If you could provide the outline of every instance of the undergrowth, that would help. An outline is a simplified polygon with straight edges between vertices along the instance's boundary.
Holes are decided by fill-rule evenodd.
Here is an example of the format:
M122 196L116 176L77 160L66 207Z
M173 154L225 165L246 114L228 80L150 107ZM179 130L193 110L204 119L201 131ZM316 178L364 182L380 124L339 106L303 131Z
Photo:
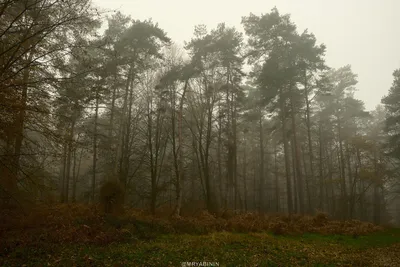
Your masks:
M263 215L256 213L231 214L231 216L217 217L204 211L196 216L186 217L155 217L141 210L133 209L126 209L124 214L118 216L102 214L100 207L95 205L65 204L49 207L38 207L27 214L22 214L15 211L4 212L0 220L0 246L6 249L15 246L20 246L38 243L85 243L102 245L117 242L125 242L145 239L151 239L164 234L206 234L223 231L240 233L263 232L268 232L278 235L300 235L306 233L314 233L326 235L345 235L354 237L384 230L382 227L369 223L355 220L343 221L330 220L326 214L320 213L315 216L285 215Z

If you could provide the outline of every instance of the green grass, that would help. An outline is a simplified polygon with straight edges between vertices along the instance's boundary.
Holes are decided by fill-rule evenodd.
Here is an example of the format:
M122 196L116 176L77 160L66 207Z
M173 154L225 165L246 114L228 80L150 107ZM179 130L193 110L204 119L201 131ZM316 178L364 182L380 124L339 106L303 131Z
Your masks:
M4 254L0 253L0 266L63 266L181 266L181 262L207 261L212 262L219 262L221 266L361 266L381 266L385 264L389 266L400 266L400 229L392 229L386 231L358 237L335 235L306 234L294 236L278 236L268 233L252 233L246 234L222 232L200 235L183 234L179 235L159 235L149 240L133 239L129 242L119 243L113 243L106 246L82 244L67 244L61 245L51 244L31 245L27 247L19 247Z
M368 235L360 236L338 235L321 235L312 233L308 233L301 235L300 239L308 242L325 243L337 244L344 245L354 248L358 248L362 249L364 248L383 247L392 245L400 242L400 228L392 228L394 229L389 229L383 232L372 233ZM300 237L291 237L294 238L298 238Z

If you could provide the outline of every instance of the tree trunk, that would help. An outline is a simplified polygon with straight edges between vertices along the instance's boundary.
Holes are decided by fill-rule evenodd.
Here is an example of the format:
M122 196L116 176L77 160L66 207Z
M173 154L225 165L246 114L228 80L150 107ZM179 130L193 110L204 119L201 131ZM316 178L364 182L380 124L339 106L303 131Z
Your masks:
M15 128L15 133L14 158L12 166L12 174L13 174L10 178L9 187L10 195L13 195L17 189L19 170L20 172L20 161L22 148L22 144L24 139L24 126L26 113L26 109L28 97L28 85L30 77L30 68L26 66L23 72L22 90L21 94L20 109L17 116ZM31 63L33 56L33 52L31 52L27 59L27 64Z
M152 215L155 215L156 211L157 186L157 169L155 165L155 161L153 143L153 129L152 125L153 121L151 116L152 108L152 102L151 104L152 99L150 99L148 105L148 112L147 116L148 122L148 144L150 165L151 183L150 204L150 211Z
M67 154L68 146L66 141L64 138L63 147L62 165L61 178L61 187L60 202L63 203L65 202L65 188L66 172Z
M351 161L351 152L349 146L348 141L345 142L346 150L346 159L348 172L349 182L350 187L348 200L348 215L349 219L353 219L354 204L356 196L355 195L355 187L356 183L355 182L356 178L354 177L353 176Z
M366 219L364 209L364 203L365 199L364 194L365 196L364 187L364 180L360 178L359 179L358 187L359 199L359 216L360 220L364 220ZM359 168L359 172L360 172L362 168L361 155L360 150L358 147L356 152L357 154L357 160Z
M226 177L227 185L226 183L227 199L227 206L231 209L233 209L233 204L232 206L234 191L234 179L233 160L234 162L233 155L233 145L232 122L232 101L230 98L229 74L229 68L228 70L228 77L226 87L226 108L227 112L226 113L227 117L226 126L227 150L226 173Z
M78 167L76 163L77 157L77 148L78 150L77 144L74 149L73 158L74 156L73 165L73 175L72 194L72 202L76 202L76 186L77 180L79 176L81 160L82 158L83 150L81 149L80 157L78 163ZM78 143L79 137L78 135L77 143Z
M373 211L373 220L375 224L380 224L381 222L381 205L380 188L380 184L381 180L380 173L378 165L378 155L377 146L375 143L374 154L374 172L375 176L374 183L374 189L373 193L374 198Z
M96 101L95 112L94 125L94 129L93 148L93 168L91 190L91 202L94 203L95 201L96 180L97 162L97 127L98 121L99 101L99 95L97 85L96 87L96 96L95 94Z
M311 192L308 193L312 196L309 196L309 207L312 212L313 210L313 206L312 204L314 200L315 202L315 193L316 189L315 185L314 166L314 156L312 146L311 132L310 111L310 103L308 97L308 89L307 72L305 75L305 85L304 89L306 104L306 125L307 129L308 147L309 152L310 170L310 186Z
M292 128L293 134L293 138L295 153L294 155L296 167L297 186L298 188L299 206L299 210L301 214L304 214L304 203L303 184L303 180L301 166L300 152L299 145L297 138L297 134L296 115L294 109L294 104L292 87L290 88L291 92L290 96L291 112Z
M172 140L173 150L174 162L176 181L176 204L174 212L176 216L180 216L182 201L183 176L183 153L182 132L183 110L184 100L189 81L186 80L182 95L180 100L179 107L179 113L178 132L179 136L178 142L180 143L176 147L176 135L175 131L176 127L176 113L174 108L173 113L171 117L172 121ZM171 103L171 106L175 106L176 93L174 90L173 95L173 103Z
M121 183L125 189L126 188L128 187L127 183L129 174L130 166L129 162L130 160L130 145L131 129L132 117L133 95L133 79L132 77L129 92L129 99L128 110L127 119L125 127L126 131L124 141L123 163L122 172L120 178Z
M281 112L282 132L283 141L284 145L285 169L286 177L287 199L287 203L288 213L291 214L293 213L293 208L292 191L291 182L290 165L289 152L289 148L287 136L286 123L286 107L282 89L280 89L280 94L279 99Z
M259 136L260 156L260 168L259 173L260 171L259 188L259 201L258 199L259 205L259 212L265 212L264 207L265 209L264 202L264 188L265 183L264 178L264 149L263 130L263 124L262 126L263 118L261 109L260 107L259 126Z
M293 139L293 135L290 143L292 164L293 174L293 186L294 204L294 213L298 213L299 208L298 197L298 190L297 175L295 157L295 151Z
M123 162L124 154L123 156L126 129L125 130L126 124L126 118L128 106L128 104L129 88L131 84L132 75L133 71L133 66L129 66L128 75L126 82L125 88L125 92L122 111L121 117L121 121L119 129L119 133L117 139L119 141L117 144L117 151L115 160L115 164L113 173L119 176L119 179L122 183L123 167Z
M222 161L221 156L222 150L221 152L222 140L222 116L221 107L219 104L218 109L218 130L217 151L217 156L218 174L219 188L220 200L220 204L223 205L225 210L227 209L227 199L223 190L223 186L222 167Z
M331 146L329 143L326 148L326 152L328 164L329 185L329 186L331 198L331 202L330 209L331 207L330 213L335 216L336 216L336 197L334 188L333 171L333 159L334 155L332 155L332 151L329 151Z
M73 159L72 174L72 191L71 202L74 203L76 202L76 162L77 152L76 154L77 148L75 144L72 155Z
M71 162L71 158L73 142L73 138L75 125L75 119L72 120L71 125L70 132L68 138L68 149L66 169L65 186L65 202L68 203L69 201L69 190L70 178Z
M338 118L338 134L340 162L341 172L341 204L342 212L341 210L342 218L344 221L347 217L348 210L347 199L348 199L347 194L346 184L345 165L345 160L344 156L342 140L341 131L341 124L339 116Z
M238 185L238 170L237 165L238 167L237 150L237 123L236 119L237 113L237 107L234 95L235 95L232 91L232 103L233 107L232 122L232 134L233 142L232 146L233 168L233 172L234 192L234 209L237 210L237 206L239 198Z
M301 154L304 156L302 157L303 163L304 177L306 177L305 180L305 184L307 193L306 197L307 197L308 204L308 208L307 210L308 214L312 214L313 213L312 194L311 190L312 191L309 179L307 178L309 177L308 175L306 163L306 154L305 150L306 150L302 145L301 150Z
M254 210L258 210L257 201L258 203L258 194L259 190L257 190L257 174L256 169L257 171L257 165L255 161L252 162L254 162L253 175L253 208Z
M275 182L275 212L279 212L280 208L280 199L279 190L280 192L279 185L279 176L278 172L277 155L277 145L275 142L274 153L274 164Z
M322 212L324 209L324 205L325 201L324 196L324 179L323 174L324 176L323 167L323 143L321 127L321 121L318 130L319 128L319 208Z
M243 177L244 195L244 207L246 213L248 208L247 199L247 145L246 132L244 135L244 148L243 165Z
M211 183L210 178L209 156L210 152L210 147L212 139L211 140L212 129L212 125L213 119L212 121L213 109L210 102L209 104L207 118L207 127L206 140L204 158L204 176L207 195L207 209L210 213L214 213L216 210L215 204L213 200L213 195Z
M114 76L114 86L112 96L110 114L109 128L108 137L109 146L110 154L109 153L110 161L110 169L109 171L110 173L108 177L113 179L117 177L117 175L115 172L116 169L112 167L113 158L115 155L117 151L113 151L114 146L113 145L115 139L113 137L114 119L115 105L117 89L116 81L117 79L117 73L115 73ZM119 158L115 158L115 162L117 162Z

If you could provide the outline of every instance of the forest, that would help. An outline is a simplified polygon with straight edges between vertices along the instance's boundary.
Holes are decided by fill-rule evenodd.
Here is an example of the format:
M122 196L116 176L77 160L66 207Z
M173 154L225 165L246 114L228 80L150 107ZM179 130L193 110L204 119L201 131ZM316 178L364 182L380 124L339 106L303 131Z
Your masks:
M35 210L54 216L57 212L73 216L91 215L93 208L112 214L130 210L149 218L172 217L177 220L181 217L206 216L210 221L220 218L252 218L261 224L261 214L296 219L299 226L304 218L330 219L333 224L356 223L372 228L400 225L400 69L394 70L392 88L376 88L389 91L374 110L366 110L363 102L355 97L358 79L349 62L336 69L329 66L325 59L327 48L310 30L299 31L290 14L282 14L275 8L259 15L245 13L241 20L241 30L222 23L212 30L201 24L195 26L192 38L181 47L152 19L138 20L118 11L102 11L88 0L2 0L0 4L0 213L0 226L5 227L17 217ZM276 223L272 228L279 233L286 227ZM235 237L237 243L247 242L247 237ZM110 224L125 224L107 216ZM11 227L0 233L8 236ZM88 221L83 226L94 229ZM142 266L158 266L148 262Z

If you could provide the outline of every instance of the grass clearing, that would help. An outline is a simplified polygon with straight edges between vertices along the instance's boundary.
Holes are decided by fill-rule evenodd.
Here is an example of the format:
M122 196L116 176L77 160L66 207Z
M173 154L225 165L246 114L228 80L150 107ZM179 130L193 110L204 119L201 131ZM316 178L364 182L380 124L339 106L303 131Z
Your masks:
M361 266L400 266L400 231L396 229L356 238L345 236L328 236L316 234L308 234L293 236L276 236L270 233L237 233L221 232L202 235L177 234L161 235L151 240L139 240L128 242L117 242L106 245L86 244L44 244L36 246L21 247L0 258L0 266L142 266L181 266L181 262L219 262L221 266Z

